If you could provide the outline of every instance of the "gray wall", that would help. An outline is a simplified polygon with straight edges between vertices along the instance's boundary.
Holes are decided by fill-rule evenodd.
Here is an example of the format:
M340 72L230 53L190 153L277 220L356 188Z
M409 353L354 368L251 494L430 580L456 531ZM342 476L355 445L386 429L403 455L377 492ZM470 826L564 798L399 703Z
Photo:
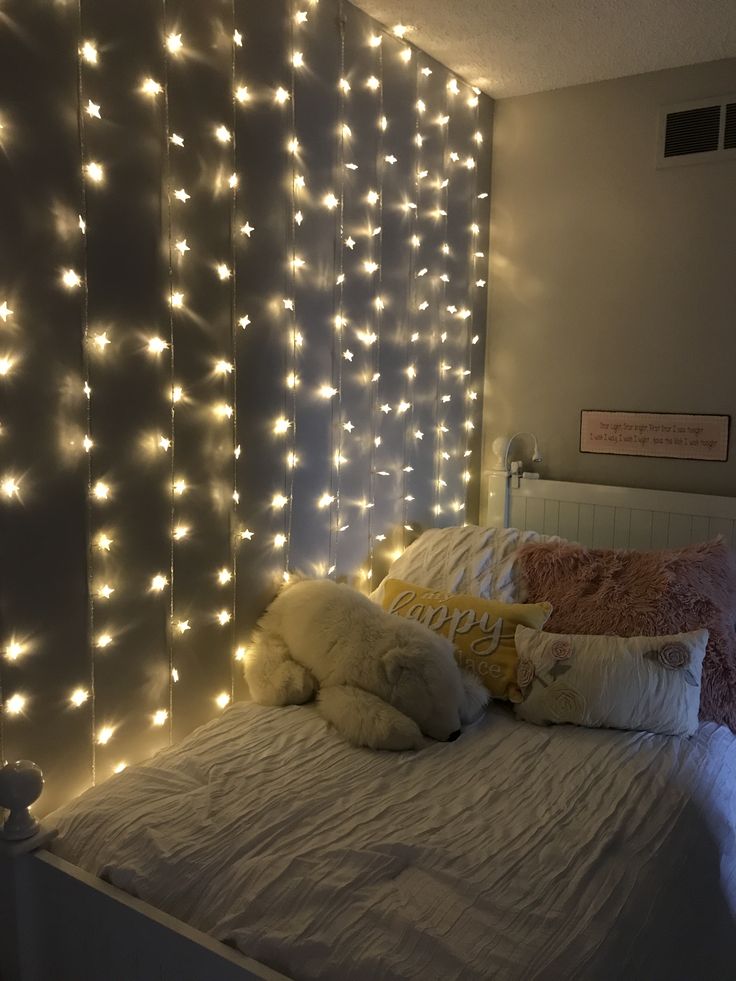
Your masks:
M736 60L727 60L498 101L494 120L491 271L484 437L484 469L492 468L494 441L517 430L533 429L539 437L544 461L540 469L548 478L730 495L736 494L736 452L727 463L704 463L579 454L579 410L587 408L736 414L736 161L655 169L659 107L736 91Z

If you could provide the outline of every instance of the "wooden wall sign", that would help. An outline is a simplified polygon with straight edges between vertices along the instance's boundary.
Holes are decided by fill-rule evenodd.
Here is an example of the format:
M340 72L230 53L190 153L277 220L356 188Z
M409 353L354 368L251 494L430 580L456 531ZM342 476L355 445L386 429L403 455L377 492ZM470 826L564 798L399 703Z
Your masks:
M730 421L729 415L660 413L598 410L582 410L581 415L580 452L722 462L728 460Z

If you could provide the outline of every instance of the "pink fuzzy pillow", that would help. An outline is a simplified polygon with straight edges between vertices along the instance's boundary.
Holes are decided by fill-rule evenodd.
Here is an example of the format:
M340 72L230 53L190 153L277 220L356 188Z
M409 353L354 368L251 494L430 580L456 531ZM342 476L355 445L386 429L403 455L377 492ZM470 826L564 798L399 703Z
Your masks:
M623 637L669 635L707 627L710 633L703 669L699 718L726 725L736 732L736 565L733 554L720 538L710 542L672 550L644 552L621 550L595 550L572 544L531 543L520 548L518 555L528 587L527 603L550 601L554 611L545 626L546 631L565 634L614 635Z

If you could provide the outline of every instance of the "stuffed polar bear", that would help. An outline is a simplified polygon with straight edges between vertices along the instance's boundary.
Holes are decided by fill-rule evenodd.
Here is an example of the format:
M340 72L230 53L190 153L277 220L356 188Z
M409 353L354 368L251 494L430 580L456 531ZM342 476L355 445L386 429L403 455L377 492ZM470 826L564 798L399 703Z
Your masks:
M460 736L461 726L473 720L487 703L489 694L486 688L456 665L451 642L417 622L388 614L363 594L330 580L303 580L284 587L260 620L243 668L253 701L266 705L302 704L317 696L317 709L351 744L390 750L420 749L424 743L423 734L437 740L450 741Z

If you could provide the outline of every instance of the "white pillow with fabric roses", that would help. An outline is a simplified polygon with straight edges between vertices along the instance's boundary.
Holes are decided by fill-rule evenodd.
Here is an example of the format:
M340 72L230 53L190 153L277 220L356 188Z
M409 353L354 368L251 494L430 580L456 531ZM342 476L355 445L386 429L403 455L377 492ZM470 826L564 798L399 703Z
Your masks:
M517 680L525 699L514 708L518 718L539 725L569 723L589 727L604 727L672 735L691 735L697 730L702 667L709 633L704 629L670 636L621 638L608 636L566 635L552 634L520 626L515 631L515 642L519 658Z

